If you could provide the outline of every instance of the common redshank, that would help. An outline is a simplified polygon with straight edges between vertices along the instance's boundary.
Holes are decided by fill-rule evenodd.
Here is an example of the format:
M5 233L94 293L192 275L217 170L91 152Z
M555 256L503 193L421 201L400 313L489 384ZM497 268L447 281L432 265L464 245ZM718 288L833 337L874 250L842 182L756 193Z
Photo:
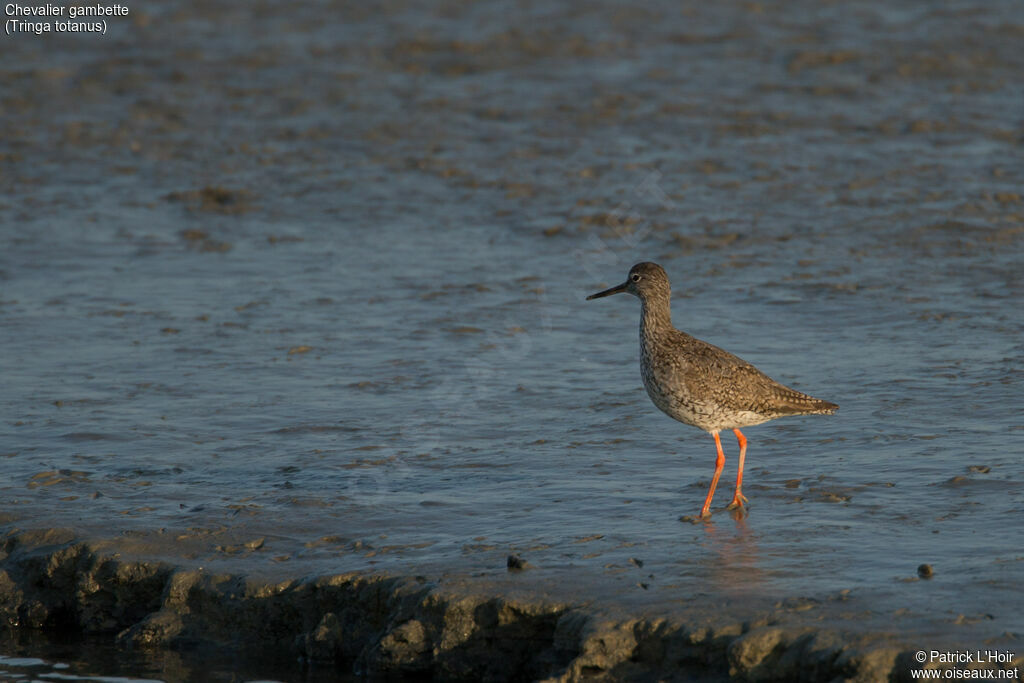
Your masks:
M677 329L671 323L671 295L669 279L664 269L656 263L644 262L633 266L622 284L588 296L587 301L627 291L639 298L642 305L640 328L640 361L643 384L653 403L670 417L708 432L714 437L717 455L714 474L700 514L703 519L710 518L710 507L725 461L719 434L722 429L731 429L737 438L740 451L735 492L729 508L744 511L744 503L748 501L741 491L747 440L740 429L785 416L834 413L839 405L812 397L776 382L749 363L726 351Z

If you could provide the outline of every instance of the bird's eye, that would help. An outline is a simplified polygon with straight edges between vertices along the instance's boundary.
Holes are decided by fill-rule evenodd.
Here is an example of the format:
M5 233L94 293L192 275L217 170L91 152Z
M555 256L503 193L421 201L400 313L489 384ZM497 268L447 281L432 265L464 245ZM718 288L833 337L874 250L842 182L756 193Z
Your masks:
M630 279L634 282L639 282L641 279L641 275L637 273L633 273L630 277Z

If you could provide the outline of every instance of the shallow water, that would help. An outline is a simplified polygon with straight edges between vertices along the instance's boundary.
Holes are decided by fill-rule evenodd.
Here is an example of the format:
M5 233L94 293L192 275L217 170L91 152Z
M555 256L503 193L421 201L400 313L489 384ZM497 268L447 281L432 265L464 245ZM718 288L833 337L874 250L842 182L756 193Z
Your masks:
M273 683L277 681L303 681L307 683L351 680L342 674L309 668L301 670L292 663L268 660L254 662L251 654L246 658L238 658L219 653L215 656L194 651L127 651L113 647L109 638L102 637L80 638L64 634L58 639L48 639L30 631L9 632L0 632L0 681L81 681L91 683L153 683L157 681L207 680L212 681L248 681L252 683Z
M137 537L141 553L179 555L174 543L189 542L190 560L243 572L301 574L374 569L436 577L503 575L509 552L537 566L554 589L658 608L701 600L856 597L859 606L907 631L973 639L1022 632L1024 565L1021 382L1024 240L1021 16L1015 3L861 3L622 8L609 3L557 10L517 3L426 5L391 3L380 13L331 5L264 3L244 17L228 2L137 7L104 38L7 37L0 148L0 346L3 494L10 527L68 526L86 535ZM698 511L715 461L711 437L658 414L641 389L637 360L638 302L626 296L584 303L584 295L621 281L632 262L660 261L674 283L676 326L738 354L786 384L842 405L838 415L779 421L747 430L749 518L737 522L726 513L737 448L726 439L727 466L710 526L678 521ZM934 566L933 580L915 579L921 563Z

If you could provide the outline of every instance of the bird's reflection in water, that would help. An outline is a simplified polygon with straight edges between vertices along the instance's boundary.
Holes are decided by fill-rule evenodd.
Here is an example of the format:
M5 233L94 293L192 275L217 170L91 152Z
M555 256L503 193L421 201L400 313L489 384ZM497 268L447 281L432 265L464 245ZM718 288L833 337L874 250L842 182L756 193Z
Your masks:
M707 551L702 562L706 580L713 591L738 596L753 594L763 595L767 587L758 547L758 534L748 524L745 509L730 510L735 524L717 525L712 522L700 524L704 535L702 545Z

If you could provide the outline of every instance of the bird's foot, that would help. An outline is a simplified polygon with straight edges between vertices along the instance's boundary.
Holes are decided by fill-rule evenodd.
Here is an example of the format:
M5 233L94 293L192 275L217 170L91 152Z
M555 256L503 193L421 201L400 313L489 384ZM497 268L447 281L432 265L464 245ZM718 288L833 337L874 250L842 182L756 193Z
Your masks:
M706 522L710 521L712 516L709 507L704 507L698 515L692 517L687 515L680 518L681 521L689 521L694 523L701 522Z
M750 502L740 491L736 491L736 492L732 501L728 506L727 509L731 510L738 509L744 509L744 503Z

